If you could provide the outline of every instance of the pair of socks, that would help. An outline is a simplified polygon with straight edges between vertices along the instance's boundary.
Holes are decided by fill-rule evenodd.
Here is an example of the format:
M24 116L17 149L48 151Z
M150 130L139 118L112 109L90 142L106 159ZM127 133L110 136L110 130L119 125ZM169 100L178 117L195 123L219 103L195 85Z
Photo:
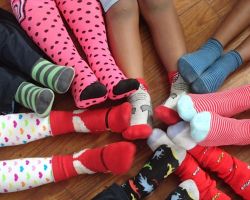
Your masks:
M242 161L234 157L222 150L216 147L207 147L199 146L190 136L190 127L188 123L184 122L180 122L176 125L168 127L167 133L168 137L177 145L187 150L188 153L198 162L201 167L213 172L226 183L240 196L244 199L249 199L250 191L249 183L250 179L250 169L249 164ZM164 140L163 136L160 140Z
M217 91L223 83L228 76L233 72L241 65L242 65L243 61L240 54L236 50L230 51L222 55L223 51L223 46L218 40L211 38L199 49L192 53L187 54L181 57L178 62L179 70L185 81L190 84L193 92L198 93L208 93Z
M165 123L169 125L175 124L176 123L180 121L181 119L178 113L177 112L177 104L178 100L182 94L190 92L189 91L189 87L182 77L178 72L169 72L168 75L169 82L171 85L170 95L168 99L161 105L157 107L156 108L154 112L156 117Z
M154 152L150 159L145 163L143 167L136 176L132 177L121 186L113 185L96 196L94 200L116 199L117 200L136 200L143 199L152 193L163 180L176 171L183 182L167 199L181 199L181 197L185 199L192 199L196 200L200 199L211 200L216 197L218 199L231 199L216 188L216 183L202 170L197 171L198 164L186 151L173 143L164 132L155 128L147 143Z
M108 97L113 100L120 99L128 96L138 89L140 83L135 79L127 79L117 66L113 58L109 49L106 35L106 31L100 3L98 0L90 1L65 1L61 0L43 1L36 2L32 0L24 1L11 1L11 5L14 13L20 24L37 45L57 64L73 67L76 74L73 81L72 87L72 93L77 107L82 108L86 108L92 105L98 104L105 101ZM76 48L63 22L62 16L71 29L82 49L86 55L88 62L85 61Z
M237 114L247 110L250 108L250 104L249 100L250 94L250 85L246 85L240 87L220 92L208 94L201 95L197 94L190 94L181 96L177 104L177 108L178 112L182 119L186 121L190 122L191 130L191 135L193 139L201 145L206 146L237 145L243 145L250 144L249 136L250 134L250 120L248 119L241 120L229 118Z
M42 88L28 82L22 82L19 86L16 92L15 97L15 101L27 108L32 110L37 113L39 117L44 117L48 116L51 110L53 103L54 99L54 95L53 91L58 92L56 93L62 94L67 92L73 80L74 76L74 69L69 67L61 66L56 65L42 58L40 58L34 65L31 71L31 75L34 80L49 88Z
M4 115L0 116L0 146L2 147L18 145L24 144L47 137L51 136L55 136L77 132L86 133L98 134L105 131L111 131L115 132L120 133L124 131L128 128L130 124L131 112L132 109L130 103L124 103L121 105L110 108L95 109L85 110L79 110L71 112L63 111L52 111L49 116L45 118L41 118L37 116L33 113L23 114L25 113Z
M0 161L0 174L1 180L0 189L0 193L4 193L15 192L29 189L53 182L63 181L75 176L83 174L106 173L110 172L117 175L126 173L130 168L134 159L135 147L132 143L126 142L117 142L106 146L92 149L85 149L72 155L58 155L47 158L27 158L11 160Z

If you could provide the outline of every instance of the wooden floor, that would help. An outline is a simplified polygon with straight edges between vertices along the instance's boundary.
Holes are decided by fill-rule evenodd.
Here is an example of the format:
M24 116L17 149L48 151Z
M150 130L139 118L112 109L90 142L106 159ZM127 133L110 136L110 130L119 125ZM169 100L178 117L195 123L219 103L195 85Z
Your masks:
M127 178L136 174L151 153L149 149L146 145L145 141L136 141L138 149L133 168L125 176L116 177L107 174L95 175L84 175L56 184L51 184L27 191L12 194L0 195L0 199L14 199L23 200L32 199L43 200L41 199L75 200L80 199L85 200L89 200L106 187L110 185L114 182L119 183L123 183ZM213 33L216 28L233 6L237 0L175 0L179 16L184 29L186 39L189 51L195 50ZM65 154L75 152L85 147L94 147L122 140L121 136L108 133L98 137L81 134L76 134L54 138L50 138L31 143L31 144L21 146L4 148L1 149L1 159L11 159L25 157L43 157L50 156L54 154ZM145 25L143 23L141 27L143 41L146 78L149 84L154 106L160 105L168 95L169 87L166 82L166 73L157 58L150 35ZM222 90L250 83L250 65L242 67L228 79L221 89ZM172 174L147 200L160 200L165 198L178 184L178 178ZM250 162L250 146L242 147L226 147L225 149L230 153L247 162ZM74 106L69 94L65 96L57 96L54 109L72 110ZM218 179L218 186L235 200L240 198L235 195L232 190ZM229 49L234 47L247 36L250 34L250 29L248 29L232 42L228 48ZM0 7L10 10L8 0L0 0ZM250 118L250 111L237 116L237 118ZM154 123L158 127L165 127L157 121Z

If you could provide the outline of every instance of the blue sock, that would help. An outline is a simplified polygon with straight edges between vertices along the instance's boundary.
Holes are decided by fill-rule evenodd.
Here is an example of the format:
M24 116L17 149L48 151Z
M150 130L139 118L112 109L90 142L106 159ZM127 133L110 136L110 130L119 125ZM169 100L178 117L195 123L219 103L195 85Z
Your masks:
M192 83L192 91L196 93L208 93L217 91L227 77L239 67L243 63L242 59L240 55L237 51L230 51L224 55L208 68L196 81Z
M195 81L207 68L209 66L215 62L221 55L223 51L223 48L220 42L215 39L209 39L200 49L192 53L183 56L178 60L179 71L185 81L190 84L191 83Z

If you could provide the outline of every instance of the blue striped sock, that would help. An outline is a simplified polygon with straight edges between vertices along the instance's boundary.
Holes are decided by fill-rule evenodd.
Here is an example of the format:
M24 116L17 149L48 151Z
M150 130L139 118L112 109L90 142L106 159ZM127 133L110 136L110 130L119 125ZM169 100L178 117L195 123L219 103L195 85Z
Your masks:
M207 68L209 66L215 62L221 55L223 51L223 48L221 44L218 40L214 39L209 39L200 49L192 53L183 56L178 60L179 71L185 81L190 84L191 83L195 81Z
M224 55L213 64L193 83L191 87L192 87L193 92L198 93L208 93L217 91L227 77L239 67L243 63L242 59L240 55L237 51L230 51Z

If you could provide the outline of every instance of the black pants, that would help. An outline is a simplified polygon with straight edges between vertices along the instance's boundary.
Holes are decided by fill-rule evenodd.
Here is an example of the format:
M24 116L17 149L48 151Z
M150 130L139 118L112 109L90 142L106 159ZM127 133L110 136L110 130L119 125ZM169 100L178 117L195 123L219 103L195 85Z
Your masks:
M14 16L8 12L0 8L0 113L10 113L14 112L13 108L14 102L14 97L17 90L21 83L25 81L31 77L31 72L34 65L43 55L36 45L35 46L25 33L20 27Z

